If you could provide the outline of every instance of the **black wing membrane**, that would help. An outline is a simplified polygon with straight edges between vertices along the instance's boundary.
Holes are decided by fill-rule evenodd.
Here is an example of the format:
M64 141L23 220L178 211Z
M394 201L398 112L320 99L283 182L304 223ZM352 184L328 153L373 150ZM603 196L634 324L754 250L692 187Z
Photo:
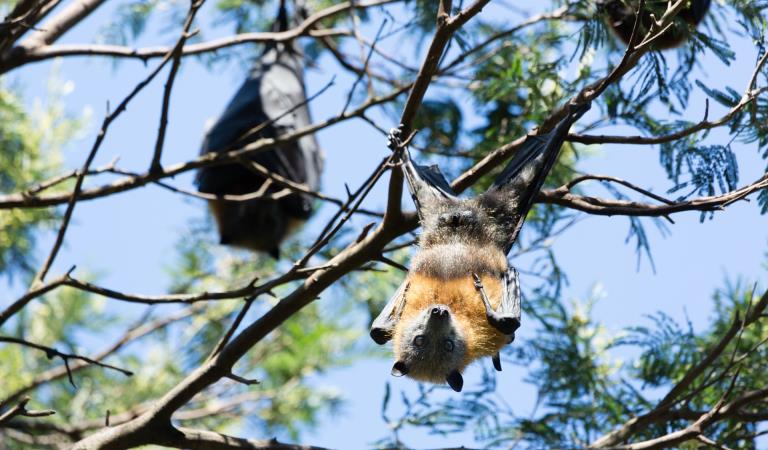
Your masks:
M590 109L590 103L581 105L568 104L568 115L560 121L549 133L536 136L528 136L523 145L516 153L494 183L484 195L487 199L494 199L494 203L500 203L504 206L498 209L500 217L496 217L509 231L504 251L508 252L515 241L537 194L554 164L572 124Z
M439 202L457 200L457 196L444 176L437 165L424 166L416 164L412 159L407 148L402 153L404 171L407 183L417 210L420 220L424 219L425 214Z
M392 339L395 328L405 305L405 297L408 287L408 280L405 280L400 286L373 322L370 331L370 336L377 344L382 345Z

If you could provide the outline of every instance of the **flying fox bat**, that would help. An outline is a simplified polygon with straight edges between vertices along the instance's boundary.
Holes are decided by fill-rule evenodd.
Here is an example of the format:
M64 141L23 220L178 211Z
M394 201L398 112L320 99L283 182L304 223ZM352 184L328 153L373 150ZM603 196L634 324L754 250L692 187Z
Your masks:
M400 148L405 177L416 206L422 230L418 250L414 257L407 277L373 323L370 336L380 346L393 339L395 361L392 370L394 376L408 375L414 379L439 383L447 382L454 391L461 391L463 384L462 372L467 365L479 358L491 355L495 369L501 371L499 350L513 340L521 318L521 297L517 271L509 265L506 256L517 238L526 216L554 163L571 126L590 108L589 104L569 104L567 114L549 133L528 137L490 188L476 198L460 198L454 193L437 166L421 166L414 163L407 148ZM389 138L394 147L402 147L394 129Z
M289 43L271 43L254 64L249 75L203 140L200 154L231 151L264 137L276 137L311 124L303 80L304 57ZM208 202L216 221L221 244L266 252L278 259L280 242L295 228L309 218L313 210L313 198L307 194L293 192L277 200L262 198L240 201L218 199ZM314 191L318 190L323 163L322 154L314 135L307 135L295 141L270 150L259 152L247 157L248 161L256 162L273 173L305 186ZM200 192L221 195L243 195L259 191L266 182L272 184L265 190L268 195L284 188L238 162L201 168L196 174L196 183ZM277 31L287 30L287 20L283 4L277 23ZM262 129L255 134L248 131L261 125Z
M705 17L709 9L711 0L690 0L689 4L679 11L676 22L652 43L655 49L660 50L675 48L683 44L690 34L689 27L696 27ZM639 2L635 0L628 1L616 0L601 0L598 5L606 14L608 24L614 32L625 44L629 44L636 19ZM660 18L666 8L673 1L667 0L657 0L647 2L641 18L640 27L636 36L636 44L644 37L651 25L651 14L657 10L656 19Z

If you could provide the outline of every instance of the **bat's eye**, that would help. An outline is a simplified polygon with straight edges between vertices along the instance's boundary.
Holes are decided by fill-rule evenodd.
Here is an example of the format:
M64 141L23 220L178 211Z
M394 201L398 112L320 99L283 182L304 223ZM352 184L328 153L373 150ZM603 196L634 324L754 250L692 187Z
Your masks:
M452 352L454 349L454 344L452 340L446 339L443 344L444 349L449 352Z
M422 335L417 335L413 340L413 344L417 347L423 347L425 343L425 337Z

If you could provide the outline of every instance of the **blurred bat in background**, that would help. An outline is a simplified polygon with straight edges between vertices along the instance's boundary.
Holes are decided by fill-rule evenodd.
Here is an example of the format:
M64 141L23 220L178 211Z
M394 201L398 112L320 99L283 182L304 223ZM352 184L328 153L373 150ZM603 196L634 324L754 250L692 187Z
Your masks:
M709 9L711 0L690 0L689 4L681 9L671 27L654 40L653 47L658 50L670 49L681 46L688 38L690 34L689 26L695 28L705 17ZM629 44L637 17L637 11L640 3L636 0L625 1L619 0L599 0L598 5L605 12L608 24L614 32L625 44ZM657 21L666 9L673 2L668 0L652 0L646 2L646 6L642 14L639 28L635 38L637 45L651 27L651 17L652 11L648 7L655 6L659 13L655 14ZM659 11L658 6L664 6Z
M247 78L203 140L200 154L232 151L264 137L277 137L311 124L303 80L305 62L302 55L291 42L269 43L262 55L256 60ZM208 201L217 225L221 244L266 252L278 259L280 252L280 244L285 237L310 217L313 211L313 198L309 194L293 192L277 200L261 198L241 201L219 199ZM314 135L307 135L293 142L248 156L246 160L256 162L271 172L315 191L319 189L323 160L322 154ZM268 182L267 194L279 191L283 188L238 162L201 168L197 173L195 181L200 192L218 195L241 195L257 192ZM282 2L276 25L277 31L284 31L289 26L285 6ZM250 132L256 127L261 127L256 133Z

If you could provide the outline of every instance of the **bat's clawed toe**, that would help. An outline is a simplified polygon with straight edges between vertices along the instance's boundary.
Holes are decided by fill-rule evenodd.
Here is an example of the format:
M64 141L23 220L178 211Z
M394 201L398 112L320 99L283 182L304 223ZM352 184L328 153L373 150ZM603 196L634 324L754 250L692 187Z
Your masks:
M492 360L495 370L501 372L502 370L501 362L499 353L496 353L496 354L492 356Z
M391 128L388 134L387 139L387 145L390 150L395 151L402 146L402 132L405 124L401 124L396 128Z

